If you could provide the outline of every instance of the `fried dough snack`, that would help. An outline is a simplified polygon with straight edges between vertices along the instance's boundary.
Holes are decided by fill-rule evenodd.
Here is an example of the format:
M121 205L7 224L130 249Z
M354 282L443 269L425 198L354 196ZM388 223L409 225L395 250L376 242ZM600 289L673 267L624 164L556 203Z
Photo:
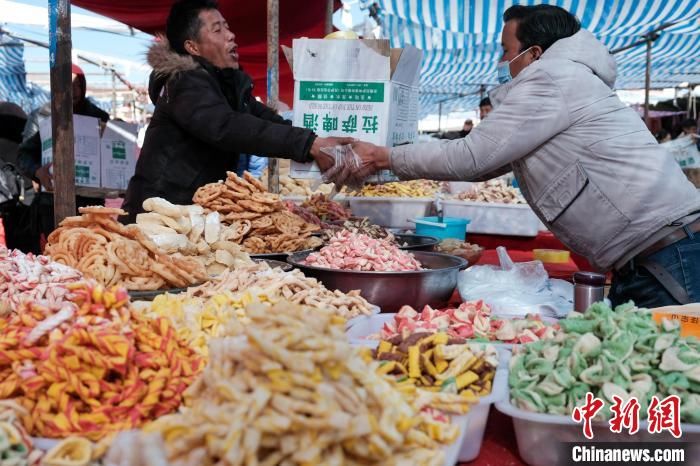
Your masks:
M478 182L469 190L458 194L453 197L459 200L478 202L516 204L522 204L526 203L519 189L509 186L503 179L494 179L483 182Z
M0 399L12 398L27 411L19 416L30 435L39 437L64 438L74 435L97 440L117 431L130 429L177 409L182 401L182 394L202 368L203 360L190 348L175 336L173 328L166 319L149 319L132 312L126 290L122 288L106 288L94 282L80 282L65 285L71 292L59 311L34 302L24 302L18 312L7 318L0 318Z
M35 448L29 435L19 419L19 415L28 415L27 411L13 400L0 400L0 464L11 466L39 466L44 452Z
M331 310L340 316L348 319L360 315L370 315L373 307L356 291L351 291L347 294L337 290L333 291L329 290L321 283L315 279L307 277L299 270L285 272L278 268L273 269L264 263L253 266L227 271L198 287L191 287L184 296L197 297L208 299L214 296L239 292L247 292L267 301L276 302L285 299L297 304Z
M56 262L45 256L22 253L20 250L9 250L0 245L0 316L3 316L17 309L24 300L43 300L50 306L61 301L66 292L63 284L74 282L82 279L82 274L76 270Z
M442 186L440 182L428 180L411 180L409 181L392 182L381 184L368 184L362 187L360 191L354 195L362 197L399 197L422 198L432 198L441 190Z
M92 278L106 286L123 286L130 290L156 290L169 287L184 287L203 282L207 277L206 272L200 262L193 258L184 257L178 254L168 255L154 243L135 225L124 226L115 220L112 216L125 214L124 210L94 206L79 208L80 216L69 217L63 220L58 228L49 235L45 253L54 260L79 270L88 278Z
M423 407L409 401L390 379L376 373L376 364L351 347L345 338L343 320L328 310L303 308L287 302L281 302L275 306L251 305L245 310L251 321L238 336L212 340L210 347L210 360L202 375L186 392L187 408L180 413L162 417L144 428L147 433L159 433L163 440L168 463L175 466L227 464L231 465L304 465L315 464L331 466L376 465L441 465L444 461L440 446L456 436L457 426L433 427L436 423L419 412ZM314 311L314 319L307 318Z
M234 268L254 263L238 242L245 233L238 224L230 225L222 224L219 212L206 213L200 205L175 205L162 198L148 198L143 204L146 213L136 215L136 224L154 243L170 254L178 253L196 258L205 268L209 276L218 274L229 268Z
M302 179L296 179L282 174L279 178L280 186L280 195L285 196L304 196L308 197L317 194L327 195L332 191L334 186L332 183L324 184L320 184L316 189L312 189L312 180ZM262 181L267 186L267 176L264 175Z
M315 232L319 231L321 227L307 222L297 215L287 210L278 195L269 193L261 183L246 171L242 179L232 172L227 172L227 178L224 182L207 184L196 191L192 200L209 212L219 212L222 222L231 225L239 234L235 241L243 246L244 250L253 254L260 254L282 252L292 252L320 246L321 240L310 235Z

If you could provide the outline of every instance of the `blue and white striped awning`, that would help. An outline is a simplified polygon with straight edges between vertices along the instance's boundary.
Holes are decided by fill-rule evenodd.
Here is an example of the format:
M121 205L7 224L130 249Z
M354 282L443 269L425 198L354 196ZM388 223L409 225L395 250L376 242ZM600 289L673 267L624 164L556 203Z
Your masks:
M12 102L20 106L25 112L29 113L50 100L50 93L38 86L27 82L24 61L24 44L18 40L11 38L4 34L0 34L0 101L5 101Z
M490 88L496 85L496 64L501 55L500 36L503 25L502 16L504 11L514 4L555 4L576 14L583 27L591 31L612 50L640 41L642 35L666 23L687 20L664 30L653 44L651 81L653 87L671 87L681 82L700 82L700 0L545 0L541 1L485 0L378 0L382 9L385 35L389 38L393 47L401 47L409 43L425 51L421 74L421 114L436 113L439 102L443 101L443 111L474 108L478 102L482 86ZM644 87L646 48L642 45L617 54L618 72L617 89L638 89Z

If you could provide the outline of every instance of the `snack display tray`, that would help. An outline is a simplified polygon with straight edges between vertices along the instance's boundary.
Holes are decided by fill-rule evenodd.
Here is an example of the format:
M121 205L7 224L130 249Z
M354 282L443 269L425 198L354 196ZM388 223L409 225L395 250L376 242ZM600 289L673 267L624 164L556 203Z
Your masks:
M458 217L471 219L468 228L469 233L504 235L535 237L540 229L541 222L528 204L504 204L466 201L446 199L441 201L444 217Z
M457 450L456 460L446 453L447 464L454 465L456 461L465 462L475 460L479 455L491 406L495 402L500 401L508 393L508 368L511 352L507 349L513 345L472 342L471 345L488 344L497 347L499 355L499 362L494 379L491 394L481 398L478 404L474 405L466 416L453 416L454 422L459 424L462 433L458 441L460 446ZM384 323L392 321L396 314L390 313L359 317L347 322L353 324L346 327L346 334L349 338L352 345L376 348L380 340L367 340L366 336L379 332ZM450 453L455 447L457 442L446 449Z
M368 347L373 349L377 347L379 343L379 339L372 339L366 338L371 335L380 333L383 323L392 322L397 313L383 313L375 315L359 316L348 321L346 325L346 333L352 345ZM488 344L494 346L500 351L512 351L514 347L520 346L519 344L507 343L492 341L482 341L472 340L467 342L471 344ZM550 322L556 322L554 319Z
M371 223L389 228L413 228L414 226L409 220L430 215L433 207L434 200L430 198L374 197L347 197L349 204L354 216L361 217L368 217Z
M560 447L561 443L569 442L582 444L590 441L583 436L582 425L574 422L570 416L536 413L522 410L511 404L507 380L504 391L496 404L496 408L503 413L512 417L520 457L531 466L549 466L555 464L567 464L570 459L566 454L566 449ZM624 431L619 434L612 433L609 429L609 425L604 422L593 422L593 429L594 437L590 442L625 442L636 443L659 442L684 442L686 446L686 461L690 460L688 464L698 464L697 461L693 462L692 458L700 458L700 424L681 424L682 435L681 439L676 439L666 432L662 434L649 434L647 430L648 422L640 420L639 430L635 435L631 436Z

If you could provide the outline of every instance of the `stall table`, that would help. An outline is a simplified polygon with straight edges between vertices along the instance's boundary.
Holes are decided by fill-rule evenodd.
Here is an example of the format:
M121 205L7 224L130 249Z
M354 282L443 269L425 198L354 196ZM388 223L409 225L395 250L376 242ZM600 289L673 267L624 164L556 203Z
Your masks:
M534 249L555 249L568 250L568 248L549 231L540 231L536 237L507 236L497 235L479 234L467 233L467 241L474 244L478 244L488 250L495 249L499 246L503 246L508 250L523 251L531 251ZM580 271L593 271L593 268L585 257L571 253L571 257Z
M544 267L550 278L571 281L573 280L573 275L580 270L576 262L571 257L567 263L543 263ZM514 262L526 262L534 260L534 255L531 249L526 251L513 249L508 249L508 254ZM479 260L475 265L500 265L496 249L486 249Z

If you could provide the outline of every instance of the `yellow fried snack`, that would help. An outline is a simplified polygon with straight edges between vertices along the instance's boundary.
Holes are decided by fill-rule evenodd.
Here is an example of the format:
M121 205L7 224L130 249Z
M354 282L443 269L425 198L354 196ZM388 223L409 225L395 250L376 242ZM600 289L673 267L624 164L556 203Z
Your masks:
M288 302L281 302L271 307L254 303L245 309L250 322L235 336L211 340L209 362L201 377L186 391L187 408L176 414L164 416L144 428L147 433L159 433L164 442L167 462L181 465L212 465L221 461L231 466L255 464L262 465L442 465L441 444L456 439L458 427L439 421L427 406L443 397L449 401L460 396L416 391L408 398L400 391L392 380L375 372L378 366L365 351L352 348L345 337L343 320L329 310L304 308Z
M495 348L491 345L449 344L449 336L444 333L432 334L425 332L411 335L405 338L397 336L389 340L382 340L373 355L381 362L379 368L380 373L394 375L405 391L412 387L420 387L438 394L458 394L466 400L475 401L481 396L488 395L491 391L492 383L498 360ZM444 399L429 406L445 409L448 404Z
M92 443L85 438L73 436L65 439L48 451L42 460L42 465L49 466L87 466L92 459Z
M370 184L363 186L361 190L355 195L365 197L400 197L423 198L433 198L439 191L441 186L439 182L427 180L410 180L412 181L391 182L383 184Z
M261 183L245 171L242 178L229 171L225 181L202 186L194 194L193 201L209 212L218 214L222 222L241 232L233 240L242 246L243 250L251 254L261 254L279 252L291 252L306 249L312 249L321 245L320 239L311 235L320 230L319 226L309 223L286 208L277 194L269 193Z

